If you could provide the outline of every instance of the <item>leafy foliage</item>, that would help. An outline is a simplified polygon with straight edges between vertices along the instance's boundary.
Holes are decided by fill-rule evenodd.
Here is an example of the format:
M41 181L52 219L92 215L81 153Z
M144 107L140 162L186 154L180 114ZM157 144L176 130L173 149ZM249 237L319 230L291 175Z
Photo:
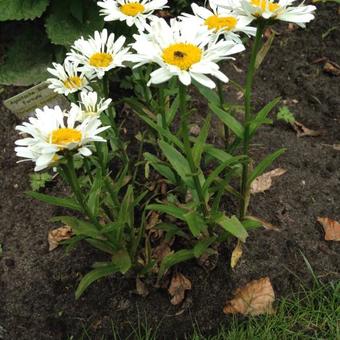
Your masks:
M52 176L47 172L42 172L44 173L36 173L30 174L30 181L31 189L34 191L38 191L43 188L45 187L46 183L47 183L52 180Z
M280 108L277 114L277 118L278 120L282 120L287 123L294 123L295 119L294 115L287 106L284 106Z
M0 0L0 21L15 20L24 20L33 19L41 16L49 5L49 0Z

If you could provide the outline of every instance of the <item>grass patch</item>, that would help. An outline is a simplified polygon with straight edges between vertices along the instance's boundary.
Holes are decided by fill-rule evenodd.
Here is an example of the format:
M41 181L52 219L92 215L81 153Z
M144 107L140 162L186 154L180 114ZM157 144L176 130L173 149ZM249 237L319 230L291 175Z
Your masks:
M186 340L251 340L256 339L261 340L290 339L340 339L340 282L334 283L322 284L316 281L313 289L307 289L303 287L300 292L289 297L280 299L277 303L276 313L273 315L268 315L246 318L247 317L234 316L229 324L216 331L217 335L207 336L200 331L204 325L193 325L193 335L186 336ZM139 321L137 325L131 325L131 332L129 336L125 336L124 339L139 340L150 340L163 339L162 328L161 324L155 327L153 327L145 321ZM113 324L110 339L118 340L123 339L119 335ZM83 336L79 339L88 340L95 339L84 329Z

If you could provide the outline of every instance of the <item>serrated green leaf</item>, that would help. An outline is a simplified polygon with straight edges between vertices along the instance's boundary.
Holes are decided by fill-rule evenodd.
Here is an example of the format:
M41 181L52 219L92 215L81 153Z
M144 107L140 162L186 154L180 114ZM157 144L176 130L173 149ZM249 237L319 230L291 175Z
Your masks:
M30 174L30 181L31 189L34 191L38 191L43 188L45 187L46 183L52 180L52 176L47 172L42 172L44 173L36 173Z
M0 84L7 85L26 86L38 83L45 80L48 76L48 73L46 69L52 61L52 48L43 32L31 24L26 23L21 28L20 34L16 34L11 40L11 44L6 47L4 55L3 62L0 66Z
M0 21L17 20L24 20L33 19L41 16L44 12L49 4L49 0L0 0Z
M96 30L101 30L104 26L104 21L99 15L98 8L95 3L89 2L84 2L83 9L83 23L79 22L72 14L69 6L62 6L56 1L53 6L50 15L47 17L45 25L48 36L53 44L68 46L72 45L74 41L82 36L86 37L92 34Z

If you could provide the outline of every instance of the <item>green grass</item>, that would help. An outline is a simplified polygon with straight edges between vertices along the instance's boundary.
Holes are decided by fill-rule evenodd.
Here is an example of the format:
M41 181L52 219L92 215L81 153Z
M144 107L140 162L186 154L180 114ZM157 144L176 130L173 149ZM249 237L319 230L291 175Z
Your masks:
M225 326L216 331L216 335L210 336L204 336L200 330L203 325L193 325L193 334L186 337L187 340L255 340L316 339L333 340L340 339L340 282L323 284L315 280L314 288L310 289L301 288L301 291L287 298L283 298L278 301L275 314L247 318L236 316ZM153 328L146 321L141 321L136 325L131 325L131 332L129 336L124 338L124 340L148 340L165 339L162 335L162 323ZM112 324L112 336L108 339L120 340L121 338ZM85 330L81 339L88 340L97 339Z

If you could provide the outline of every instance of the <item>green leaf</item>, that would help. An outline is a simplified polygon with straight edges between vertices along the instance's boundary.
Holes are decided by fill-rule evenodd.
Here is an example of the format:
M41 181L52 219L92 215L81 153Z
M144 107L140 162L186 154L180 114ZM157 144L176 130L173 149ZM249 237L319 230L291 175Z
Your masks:
M118 270L120 272L123 274L124 274L130 269L132 264L131 261L129 254L125 249L122 249L118 251L112 256L112 262L114 265Z
M282 148L264 158L255 168L251 173L248 179L247 187L248 186L249 187L252 182L259 176L264 173L264 172L267 168L269 166L273 163L275 159L282 155L286 150L285 148Z
M256 229L260 227L262 227L263 224L259 221L258 221L251 219L247 219L247 218L242 221L243 226L248 230L255 229Z
M0 84L22 86L26 86L38 83L45 80L48 76L48 73L46 69L52 61L52 49L44 32L35 27L31 24L25 23L20 29L20 34L15 34L9 41L12 43L6 47L4 54L3 61L0 66Z
M91 188L88 199L87 204L93 216L98 216L99 210L100 196L102 187L104 182L103 183L102 173L99 169L96 174L96 176Z
M234 132L236 136L242 139L244 135L244 129L241 123L238 121L230 114L224 110L217 106L212 104L209 104L210 109L219 117L222 122Z
M48 36L52 43L59 45L69 46L73 44L74 41L82 36L86 37L91 34L96 30L101 30L104 26L104 21L99 15L98 8L94 2L88 2L90 1L83 2L83 23L82 23L75 19L70 10L70 6L61 5L58 1L54 1L50 14L47 18L45 25Z
M47 172L43 172L41 173L36 173L30 174L30 183L32 191L38 191L41 189L45 187L46 183L47 183L52 180L52 176Z
M251 137L262 124L270 124L273 122L265 117L267 117L267 116L274 107L280 102L281 98L282 97L278 97L273 100L264 106L257 114L255 118L255 119L250 122L250 135Z
M214 158L220 161L221 162L226 162L234 158L233 157L231 154L230 154L209 144L206 144L205 147L205 152Z
M261 48L257 54L255 64L255 70L257 70L259 68L266 56L269 51L275 37L275 32L272 32L272 33L265 43L263 44Z
M243 242L245 242L248 235L247 231L246 230L242 224L235 215L229 218L223 214L221 214L216 218L213 220L218 224L225 230L242 241Z
M80 299L79 298L88 287L94 282L99 279L107 276L111 274L119 271L115 265L110 263L105 266L102 266L91 271L84 276L80 282L75 293L75 294L76 299Z
M176 184L176 177L174 173L170 167L155 156L147 152L145 154L144 152L144 157L157 172L167 179L173 184Z
M0 21L17 20L24 20L33 19L41 16L44 12L49 4L49 0L0 0Z
M197 166L199 166L201 161L201 157L204 150L205 143L208 136L209 129L210 127L211 115L209 114L205 120L204 124L197 139L195 141L192 151L193 158L196 165Z
M156 225L155 228L162 230L166 232L166 236L165 240L169 241L170 240L176 235L180 236L186 239L188 239L188 238L187 234L183 232L184 231L174 224L166 223L160 223Z
M193 189L194 187L193 178L192 178L189 164L186 158L179 152L173 147L164 141L159 141L159 145L163 152L165 156L171 164L176 172L180 176L184 183L186 183L189 187Z
M277 114L277 118L278 120L282 120L286 122L287 123L293 123L295 122L295 118L294 115L287 106L284 106L280 108L278 113Z
M94 247L100 250L109 254L113 255L117 249L115 248L117 247L113 247L112 241L108 242L90 238L84 240Z
M134 199L133 186L129 185L123 199L119 212L118 219L118 223L125 224L127 224L131 229L134 225Z
M208 101L210 103L214 105L219 106L220 105L220 101L219 97L215 91L208 88L202 85L195 81L194 82L195 87L199 90L200 94L205 97Z
M82 211L82 210L78 203L73 200L72 198L64 198L56 197L44 194L31 191L30 192L26 192L27 195L33 198L38 200L49 204L66 208L78 211Z
M51 218L51 221L60 221L70 226L75 235L81 235L86 236L92 238L101 238L102 236L100 232L95 225L91 224L90 222L84 221L74 217L68 216L58 216Z
M76 18L81 24L83 23L84 15L84 8L83 1L81 0L69 0L70 12L74 18Z
M198 258L203 255L211 244L215 242L217 238L216 236L212 236L199 241L200 242L197 242L193 249L194 255L197 259Z
M187 212L184 214L184 218L193 236L198 237L203 231L207 229L207 226L204 220L196 211L192 210L192 211Z
M179 96L177 95L175 99L173 101L169 110L166 111L166 122L169 127L175 117L177 110L178 112L179 104Z
M184 249L178 251L173 254L168 255L162 260L158 276L162 277L167 270L171 267L179 263L186 261L195 257L193 249L190 250Z
M147 210L152 210L167 214L174 217L179 219L185 221L185 217L184 216L187 211L184 209L176 207L176 206L169 203L167 204L151 204L146 207Z

